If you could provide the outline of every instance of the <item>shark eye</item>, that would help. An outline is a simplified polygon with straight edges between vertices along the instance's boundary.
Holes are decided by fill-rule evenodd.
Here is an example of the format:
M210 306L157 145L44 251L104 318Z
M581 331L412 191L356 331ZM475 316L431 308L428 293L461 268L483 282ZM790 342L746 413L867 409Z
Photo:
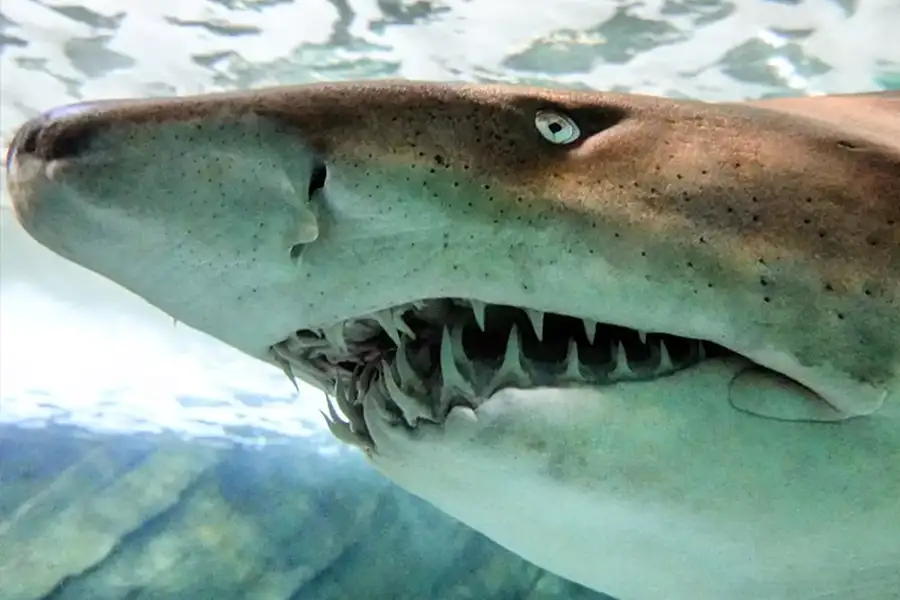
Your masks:
M579 128L575 122L569 117L561 113L550 110L539 110L535 116L535 126L543 137L548 141L554 144L562 145L569 144L579 139L581 133Z

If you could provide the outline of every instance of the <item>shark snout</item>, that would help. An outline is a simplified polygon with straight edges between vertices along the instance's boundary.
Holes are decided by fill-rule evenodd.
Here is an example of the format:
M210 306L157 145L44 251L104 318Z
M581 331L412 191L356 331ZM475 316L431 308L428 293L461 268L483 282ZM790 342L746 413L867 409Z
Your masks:
M55 160L71 158L77 155L88 146L97 129L97 123L80 118L98 109L97 103L78 103L48 111L30 120L21 126L14 136L7 153L6 165L7 170L13 169L17 160L37 160L45 162Z
M80 103L53 109L31 119L19 127L10 143L5 159L7 182L14 213L25 230L39 241L46 243L60 241L59 229L72 217L72 203L78 198L77 189L71 185L74 180L71 175L80 158L88 155L88 150L104 126L99 103Z
M192 111L174 111L178 104L107 101L66 106L41 115L22 125L13 137L6 157L7 185L15 219L31 238L55 253L115 281L173 315L185 313L178 321L215 331L230 329L226 342L255 356L265 356L267 348L304 320L298 297L311 286L303 286L302 255L308 248L322 244L320 228L326 179L332 178L324 157L309 146L306 136L294 126L240 106L203 105Z
M323 187L326 174L324 162L304 145L304 140L288 126L243 110L217 110L206 107L191 114L173 115L138 103L102 101L72 104L53 109L25 122L13 136L6 157L7 181L15 213L26 230L34 236L51 226L69 229L96 224L100 214L106 217L112 212L155 219L160 215L185 213L185 222L193 221L192 233L199 229L219 230L219 219L231 214L224 208L235 204L244 215L258 210L265 217L264 198L286 199L294 226L287 236L294 244L314 241L318 236L318 224L310 209L310 197ZM216 191L204 188L203 181L220 181Z

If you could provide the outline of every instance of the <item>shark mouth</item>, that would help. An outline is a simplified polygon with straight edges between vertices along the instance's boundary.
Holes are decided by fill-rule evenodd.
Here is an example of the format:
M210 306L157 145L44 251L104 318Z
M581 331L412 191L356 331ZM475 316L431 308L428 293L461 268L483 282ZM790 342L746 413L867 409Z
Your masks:
M502 388L601 386L622 382L656 379L690 367L710 356L727 352L711 343L664 334L647 333L570 316L462 299L433 299L407 304L317 330L299 330L270 348L270 356L293 381L297 370L328 390L350 422L342 420L329 399L330 416L325 416L331 431L341 440L369 450L373 448L362 413L362 399L371 395L381 415L393 424L414 428L421 421L440 423L454 406L462 405L474 408Z

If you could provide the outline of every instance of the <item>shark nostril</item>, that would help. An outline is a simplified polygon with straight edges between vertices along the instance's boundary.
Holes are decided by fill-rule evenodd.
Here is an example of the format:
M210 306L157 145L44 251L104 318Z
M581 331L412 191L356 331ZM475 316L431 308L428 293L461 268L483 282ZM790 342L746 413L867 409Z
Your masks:
M69 158L76 156L86 148L89 143L92 136L90 129L83 127L74 127L60 131L42 143L42 158L45 160L55 160Z
M19 149L21 152L29 154L36 152L38 139L40 133L42 129L41 124L33 122L26 125L26 126L22 140Z
M323 188L325 184L327 176L327 170L325 164L322 162L317 162L313 169L310 177L308 193L311 196L316 191Z
M8 164L12 161L13 155L30 156L45 161L70 158L80 153L86 148L93 136L92 128L81 126L66 126L41 118L37 118L23 125L15 135L8 154Z

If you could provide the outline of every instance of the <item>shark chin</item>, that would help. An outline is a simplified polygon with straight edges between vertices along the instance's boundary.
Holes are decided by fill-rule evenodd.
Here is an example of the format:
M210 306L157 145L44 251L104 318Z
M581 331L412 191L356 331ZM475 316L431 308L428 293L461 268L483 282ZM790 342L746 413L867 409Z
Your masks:
M379 471L403 487L539 566L622 600L674 599L780 600L861 598L879 600L895 597L900 581L900 546L897 535L897 417L883 414L838 425L769 421L735 411L724 399L733 380L752 365L737 356L711 359L662 378L602 386L502 388L477 406L454 405L438 425L427 418L410 427L384 406L385 387L376 383L362 391L355 417L364 420L370 460Z
M847 420L815 394L735 353L710 343L600 324L591 320L456 298L418 301L319 332L298 332L272 349L274 360L293 379L292 364L304 365L311 355L334 375L325 421L337 439L361 449L377 470L405 489L541 567L619 599L787 600L854 597L875 600L891 598L900 584L900 528L891 525L900 514L896 500L900 487L900 416L895 405L864 418ZM347 368L348 378L333 372Z
M838 600L889 600L900 582L900 92L714 104L643 96L500 86L386 81L314 85L182 98L103 101L55 110L25 124L15 136L7 158L8 183L16 216L26 232L47 248L118 283L175 318L328 393L325 420L335 437L358 448L384 476L541 567L623 600Z

